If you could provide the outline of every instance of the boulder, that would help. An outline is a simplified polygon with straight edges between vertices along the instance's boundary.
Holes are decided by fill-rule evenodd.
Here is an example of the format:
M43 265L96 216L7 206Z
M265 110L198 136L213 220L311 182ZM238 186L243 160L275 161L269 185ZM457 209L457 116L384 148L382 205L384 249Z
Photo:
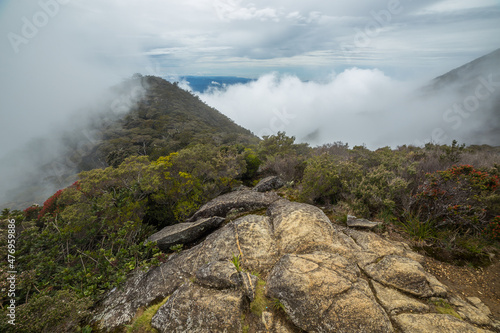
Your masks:
M348 215L347 220L347 226L352 228L356 228L365 229L371 230L378 226L382 224L381 222L373 222L365 219L357 218L354 216Z
M281 178L277 176L269 176L259 181L259 182L253 189L254 191L261 192L265 192L280 188L284 186L285 185Z
M490 309L477 297L467 297L467 300L477 308L483 313L489 316L490 315L492 314Z
M332 251L334 236L333 238L334 229L331 222L325 214L319 208L306 204L291 202L282 199L272 204L267 211L267 215L272 219L273 225L274 235L276 239L278 248L281 254L294 253L306 253L318 250Z
M157 267L152 268L147 272L137 271L133 276L129 277L124 285L118 288L114 288L104 299L98 307L93 318L99 328L104 331L109 331L129 323L134 317L139 308L147 306L155 302L162 300L172 293L184 283L188 276L182 272L180 264L185 260L185 252L183 254Z
M473 305L463 300L457 296L449 297L449 303L456 307L456 311L462 318L466 319L472 323L479 325L488 325L492 324L492 320L488 317L491 313L487 307L478 299L474 299L482 310L476 306ZM483 307L480 306L483 305Z
M423 263L423 256L414 252L407 244L387 240L376 234L371 232L360 231L347 228L343 230L359 247L363 252L376 254L377 258L389 255L394 255L408 257L420 263Z
M220 216L225 217L230 210L236 208L242 208L246 211L250 211L268 207L269 205L280 198L276 193L271 192L267 193L263 193L250 190L241 190L222 195L210 201L199 209L189 220L191 222L195 221L201 218L205 218L215 216Z
M269 217L256 215L248 215L234 221L232 225L236 242L241 255L241 261L245 268L250 271L257 271L266 274L271 270L279 258L277 245L273 234L272 227Z
M194 242L205 236L221 225L224 220L222 217L211 217L209 218L200 219L192 223L181 223L169 226L150 236L146 241L156 242L159 248L163 251L169 251L171 247L180 244L189 244Z

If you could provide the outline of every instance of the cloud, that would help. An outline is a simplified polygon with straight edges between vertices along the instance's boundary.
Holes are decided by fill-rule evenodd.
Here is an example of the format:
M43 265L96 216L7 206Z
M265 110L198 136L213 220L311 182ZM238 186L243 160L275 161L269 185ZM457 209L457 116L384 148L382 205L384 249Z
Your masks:
M268 20L279 21L279 15L276 9L268 7L259 9L254 6L255 5L250 4L247 6L242 6L242 0L216 0L214 3L214 7L216 11L219 18L224 21L243 20L257 20L264 21Z
M463 119L463 113L452 112L454 105L473 102L474 92L482 81L473 82L472 89L465 94L458 94L455 88L451 85L447 91L431 92L421 92L422 82L400 81L389 77L379 70L352 68L332 76L324 82L302 81L297 76L288 76L275 73L264 75L254 82L232 86L222 89L215 88L199 96L208 104L216 108L259 136L275 134L280 130L294 136L300 141L306 141L314 145L340 141L354 145L366 144L371 150L384 146L396 146L406 144L422 145L428 142L450 144L453 139L457 139L461 142L499 144L499 138L495 135L484 136L484 126L489 123L490 113L469 112ZM489 103L493 103L493 93L489 94L486 87L480 87L483 100L478 100L479 108L488 110Z

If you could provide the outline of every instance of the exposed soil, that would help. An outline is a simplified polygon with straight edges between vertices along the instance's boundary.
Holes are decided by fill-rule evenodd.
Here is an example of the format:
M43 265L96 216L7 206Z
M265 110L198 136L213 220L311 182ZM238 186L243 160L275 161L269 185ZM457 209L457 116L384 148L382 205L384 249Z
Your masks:
M462 297L477 297L481 299L483 303L489 307L494 317L500 321L500 260L496 259L493 264L483 268L475 268L467 266L457 266L447 263L441 262L435 259L426 256L425 267L429 272L437 277L439 281L449 287L450 291Z

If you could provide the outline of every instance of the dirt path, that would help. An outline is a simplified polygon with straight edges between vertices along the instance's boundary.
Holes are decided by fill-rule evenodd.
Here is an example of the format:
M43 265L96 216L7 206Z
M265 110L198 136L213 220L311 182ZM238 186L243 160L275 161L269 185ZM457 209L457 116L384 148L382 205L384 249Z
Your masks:
M427 270L438 278L438 280L448 286L450 290L463 298L468 297L477 297L481 299L485 305L489 307L494 317L500 321L500 259L496 259L493 264L485 268L474 268L466 266L458 266L438 261L432 258L425 256L426 260L425 265Z

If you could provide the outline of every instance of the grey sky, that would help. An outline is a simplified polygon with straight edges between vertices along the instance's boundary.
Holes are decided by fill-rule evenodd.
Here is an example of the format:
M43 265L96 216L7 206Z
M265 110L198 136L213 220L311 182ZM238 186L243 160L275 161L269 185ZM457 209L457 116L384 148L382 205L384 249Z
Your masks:
M354 95L338 90L335 94L346 100L360 98L358 83L364 77L380 77L382 86L390 89L381 95L386 96L402 81L425 81L500 47L500 2L496 0L454 0L432 1L392 0L388 1L358 0L343 1L305 0L185 0L181 1L159 0L40 0L3 1L0 5L0 121L2 125L0 154L15 146L9 138L16 137L19 144L27 142L31 138L54 130L59 122L105 89L135 72L157 75L231 75L260 78L275 72L317 82L319 91L335 82L352 82ZM236 118L242 118L227 108L238 101L212 95L213 105ZM285 101L287 86L284 79L277 87ZM308 112L307 98L299 103ZM258 125L253 131L259 133L263 125ZM348 71L355 67L368 71ZM341 80L331 78L342 73ZM377 104L381 108L386 104L385 100ZM252 94L259 93L256 86ZM347 118L349 110L343 110ZM325 90L325 95L333 95Z
M245 1L237 0L190 0L180 1L150 0L146 1L128 0L117 1L103 0L41 0L41 4L55 2L61 7L28 43L13 47L20 51L16 55L7 34L12 32L22 36L23 16L33 23L33 18L42 8L39 1L10 1L4 3L1 18L2 37L1 50L4 58L27 65L22 54L35 53L79 53L83 58L74 61L120 66L144 72L148 66L163 73L178 74L238 75L256 77L274 70L295 74L304 79L316 78L326 71L337 71L354 66L375 68L404 77L419 75L423 70L432 75L457 66L495 49L500 45L500 2L496 0L465 0L423 1L401 0L380 1L268 0Z

